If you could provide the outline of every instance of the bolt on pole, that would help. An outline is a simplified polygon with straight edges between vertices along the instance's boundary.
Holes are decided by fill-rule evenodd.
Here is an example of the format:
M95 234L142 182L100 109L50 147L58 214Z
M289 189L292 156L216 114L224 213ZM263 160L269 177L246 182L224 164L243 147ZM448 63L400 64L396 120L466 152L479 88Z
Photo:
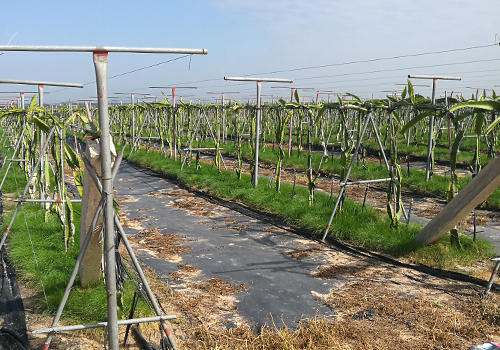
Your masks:
M426 169L425 179L427 182L430 178L430 174L432 169L432 160L431 162L432 150L433 137L434 129L435 117L433 114L430 118L429 123L428 146L427 154ZM419 75L408 75L408 79L433 79L432 88L432 95L431 102L433 106L435 104L435 100L436 80L461 80L461 77L445 76Z
M260 125L261 111L261 97L260 99L261 91L261 82L293 83L293 79L267 78L236 77L225 76L223 80L230 81L255 81L257 84L257 106L255 120L256 129L255 130L255 149L253 185L255 189L258 184L258 164L259 142Z

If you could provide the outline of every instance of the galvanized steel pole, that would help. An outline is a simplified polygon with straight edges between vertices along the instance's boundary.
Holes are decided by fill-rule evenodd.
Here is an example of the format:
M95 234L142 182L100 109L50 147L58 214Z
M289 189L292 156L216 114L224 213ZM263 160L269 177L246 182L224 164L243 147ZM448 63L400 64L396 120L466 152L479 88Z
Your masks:
M24 80L2 79L0 79L0 84L11 84L32 85L42 85L51 86L68 87L83 88L83 84L66 83L52 82L38 81Z
M104 226L105 230L104 239L105 269L105 273L107 296L107 309L108 321L107 328L109 349L114 350L119 348L117 316L116 286L115 257L113 196L111 162L110 137L108 109L107 86L107 76L108 56L108 52L93 52L93 58L96 75L98 103L99 125L101 130L100 143L100 153L102 173L102 183L104 195L106 199L104 210Z
M289 83L293 83L293 79L269 78L262 78L240 77L235 77L225 76L223 80L236 81L253 81L257 82L257 107L256 114L255 147L255 151L253 179L253 186L257 188L258 180L258 164L259 142L260 123L261 109L261 82L270 82Z
M261 81L257 81L257 104L255 120L255 153L254 162L253 181L253 185L255 189L258 184L258 166L259 144L260 123L261 107L261 101L260 97L261 93Z
M176 112L175 93L175 87L171 87L172 93L172 118L173 138L174 157L174 161L178 160L177 159L177 137L176 118Z
M427 182L430 178L430 173L432 169L432 163L431 159L432 153L432 147L434 127L435 119L435 115L430 116L429 124L428 147L427 153L426 170L425 179ZM431 100L433 106L435 103L435 98L436 82L439 78L439 80L461 80L461 77L443 76L421 75L408 75L409 79L415 78L416 79L433 79L432 90L432 96Z
M167 48L139 47L129 47L107 46L62 46L50 45L46 46L34 45L0 45L0 51L17 51L50 52L113 52L136 53L155 53L186 54L207 54L207 49Z
M135 118L134 99L134 94L131 94L131 103L132 111L131 109L132 115L132 135L131 152L132 152L135 145Z

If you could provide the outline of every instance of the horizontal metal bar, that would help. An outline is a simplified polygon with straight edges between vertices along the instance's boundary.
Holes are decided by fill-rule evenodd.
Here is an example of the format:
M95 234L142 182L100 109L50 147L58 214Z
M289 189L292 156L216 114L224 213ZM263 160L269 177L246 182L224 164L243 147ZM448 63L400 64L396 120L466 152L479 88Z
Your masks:
M422 75L421 75L408 75L408 78L423 79L431 79L448 80L461 80L461 77L443 76Z
M53 200L49 199L17 199L12 201L17 202L26 202L45 203L63 203L67 201L65 200L57 199ZM81 199L72 199L71 202L73 203L77 203L81 202Z
M54 327L45 328L32 331L32 334L39 334L57 332L77 330L95 328L103 327L107 327L108 322L102 322L86 324L74 325ZM163 320L169 320L177 318L175 315L159 315L161 316L156 316L140 318L123 320L118 320L118 325L126 325L139 323L152 322Z
M0 45L0 51L26 51L49 52L115 52L138 53L159 53L182 54L207 54L207 49L197 49L175 48L165 48L143 47L130 47L108 46L58 46L52 45L48 46L30 45Z
M83 84L71 83L47 82L43 81L18 80L13 79L11 79L0 79L0 83L5 84L15 84L34 85L38 85L55 86L68 87L83 88Z
M186 148L182 150L185 151L193 151L210 150L214 150L217 148L213 147L211 148L209 147L207 148ZM219 150L225 149L223 148L219 148Z
M233 81L247 81L266 82L274 82L289 83L293 83L293 79L272 78L262 78L242 77L236 77L226 76L225 75L224 80Z
M347 185L363 184L367 183L371 183L384 182L391 181L391 178L384 178L380 179L364 180L350 182L346 183L345 182L341 182L338 186L343 187ZM397 177L393 179L395 180L399 179Z
M16 162L23 162L28 160L25 159L8 159L5 161Z

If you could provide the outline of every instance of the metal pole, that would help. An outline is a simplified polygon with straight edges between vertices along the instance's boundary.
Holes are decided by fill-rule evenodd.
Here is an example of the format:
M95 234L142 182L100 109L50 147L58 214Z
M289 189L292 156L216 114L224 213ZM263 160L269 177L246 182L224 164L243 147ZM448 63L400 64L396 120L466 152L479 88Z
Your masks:
M174 157L174 161L178 160L177 159L177 139L176 120L176 113L175 106L176 108L175 99L175 87L172 87L172 117L173 133L173 137Z
M142 283L147 295L150 300L154 310L157 315L162 315L162 312L159 307L146 279L139 263L125 233L116 213L114 215L114 222L121 236L123 245L125 246L129 255ZM102 191L102 186L93 170L90 166L90 163L84 155L82 158L91 177L99 191ZM161 325L163 330L170 342L172 349L176 350L177 349L165 321L161 321ZM114 179L123 155L123 150L118 156L115 161L112 172L112 178Z
M103 218L104 224L104 241L105 267L105 273L107 296L107 306L108 322L107 329L109 350L117 350L119 346L118 335L116 289L115 255L114 226L113 189L112 181L110 139L108 109L107 80L108 52L93 52L93 59L96 73L98 104L99 124L101 129L100 144L100 151L102 174L102 182L103 190L106 201Z
M17 213L23 201L18 201L17 205L12 214L11 218L0 243L0 250L1 250L6 240L7 236L14 221ZM19 197L20 200L23 200L35 173L40 163L41 158L38 157L37 161L30 174L27 181L22 193ZM46 151L47 145L52 135L55 130L55 125L50 130L47 139L40 152L43 153Z
M290 113L289 130L288 149L288 157L292 156L291 155L292 147L292 133L293 121L292 123L293 117L293 109L291 115ZM291 97L290 102L294 102L293 101L294 88L291 88Z
M435 116L431 114L429 121L429 125L428 146L427 155L426 170L425 179L427 182L430 178L430 174L432 166L431 155L432 157L432 150L433 136L434 128ZM431 102L433 106L435 102L435 99L436 79L433 79L432 88L432 93Z
M255 147L254 170L254 181L253 185L255 189L256 188L258 184L258 165L259 143L260 124L261 104L260 98L261 90L261 81L257 81L257 103L255 121Z
M407 222L406 226L408 227L410 220L411 216L411 212L413 203L413 198L412 198L409 205L409 209L407 218Z
M56 327L62 314L65 305L74 282L76 278L81 260L82 260L91 238L97 221L101 213L103 204L104 204L106 196L102 195L100 201L95 212L88 230L72 271L68 282L65 289L57 310L51 325L51 329L52 328ZM54 332L51 332L47 334L43 349L45 350L49 348Z
M26 51L49 52L109 52L143 53L148 53L191 54L207 54L207 49L167 48L141 47L128 47L106 46L68 46L64 45L62 46L50 45L46 46L38 45L0 45L0 51Z
M370 112L369 112L363 126L361 131L360 136L357 141L357 144L350 162L350 164L346 172L345 178L342 180L347 183L355 158L356 160L357 156L361 142L369 122L372 117ZM327 226L323 235L322 240L324 241L329 231L330 226L338 206L340 202L345 190L345 186L341 186L334 208L328 222Z
M431 159L432 147L433 136L435 117L434 115L430 116L429 125L428 149L427 156L426 173L425 178L427 182L430 177L430 173L432 165ZM432 101L433 106L435 103L435 96L436 82L439 78L439 80L461 80L461 77L445 76L418 75L408 75L408 80L413 78L418 79L433 79L432 92Z
M37 330L32 332L32 334L54 333L58 332L78 330L95 328L104 327L108 327L108 322L101 322L86 324L74 325L55 327L46 328ZM177 318L175 315L161 315L159 316L153 316L133 319L119 320L117 325L129 325L138 323L153 322L163 320L168 320Z
M224 145L225 143L225 107L224 109L225 101L225 96L223 92L222 94L222 102L221 100L222 105L221 109L222 119L222 141Z
M14 157L17 153L18 149L21 143L24 136L24 132L25 132L27 126L25 121L23 117L23 128L15 147L11 159L7 159L9 162L7 166L7 168L5 172L2 180L0 184L0 192L2 188L5 180L7 176L9 170L12 163L13 156ZM2 167L3 169L3 164ZM1 244L0 247L1 249Z
M44 177L44 159L45 155L44 154L40 154L41 159L40 174L39 196L40 200L45 198L44 191L44 187L43 187L45 182ZM39 106L43 108L43 91L44 85L42 84L38 84L38 94ZM40 144L43 144L45 140L45 133L44 131L40 131ZM41 202L41 207L45 209L45 204ZM75 147L77 146L75 142Z
M131 98L132 116L132 135L131 152L132 152L135 145L135 118L134 99L134 94L131 94Z
M500 266L500 258L493 258L492 261L496 261L496 263L489 280L485 291L485 296L487 296L488 295L494 280L494 279L498 272L498 270Z
M9 79L0 79L0 84L13 84L34 85L42 85L53 86L68 87L83 88L83 84L67 83L52 82L38 81L25 80Z

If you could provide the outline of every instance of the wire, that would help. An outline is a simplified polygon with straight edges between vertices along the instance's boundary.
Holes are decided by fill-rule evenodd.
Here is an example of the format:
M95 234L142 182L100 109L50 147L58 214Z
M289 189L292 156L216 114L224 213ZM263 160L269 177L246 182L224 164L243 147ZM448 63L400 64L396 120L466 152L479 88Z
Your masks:
M113 76L107 78L107 80L126 75L140 71L154 67L164 64L168 63L184 58L191 56L192 55L184 55L172 59L154 64L129 71L122 73L117 74ZM64 89L54 90L56 91L51 91L52 94L58 92L70 89L71 88L62 88ZM83 84L83 86L85 86L96 83L96 81L91 81L93 82L88 82Z
M351 61L339 63L335 63L315 66L297 68L282 70L278 70L267 72L256 73L244 75L245 76L254 76L262 74L272 74L286 72L300 71L304 70L324 68L338 66L343 66L364 63L376 62L386 60L391 60L404 58L424 56L428 55L448 53L453 52L465 51L475 49L497 46L499 44L490 44L486 45L474 46L470 47L453 49L437 51L420 53L405 55L400 55L387 57L377 58L365 60ZM220 80L220 78L215 79L209 79L179 83L173 85L178 85L216 81Z
M332 75L324 76L317 76L313 77L301 78L295 80L307 80L323 78L327 78L341 76L355 75L366 74L371 74L383 72L399 71L411 69L428 68L447 66L468 64L475 63L489 62L496 61L500 61L500 58L496 58L494 59L476 60L460 62L450 63L446 63L430 65L418 66L400 68L390 69L385 69L369 71L360 72L346 73Z
M495 43L495 44L482 45L463 48L452 49L437 51L405 55L401 55L386 57L364 60L352 61L340 63L336 63L314 66L283 70L279 70L267 72L251 74L246 76L253 76L261 74L272 74L286 72L299 71L303 70L324 68L329 67L350 65L354 64L375 62L387 60L391 60L404 58L424 56L428 55L439 54L477 49L495 46L500 45Z

